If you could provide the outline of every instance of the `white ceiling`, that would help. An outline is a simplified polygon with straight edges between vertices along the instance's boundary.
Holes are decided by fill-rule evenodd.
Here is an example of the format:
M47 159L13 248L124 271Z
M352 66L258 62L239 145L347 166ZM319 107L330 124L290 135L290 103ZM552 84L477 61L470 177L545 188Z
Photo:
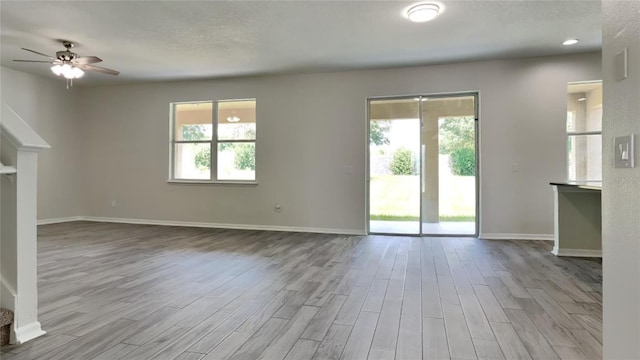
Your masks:
M12 59L47 60L19 48L24 47L49 54L64 49L55 39L68 39L78 44L74 50L80 55L95 55L104 59L99 65L117 70L122 73L117 77L91 72L75 84L79 85L222 77L432 64L476 60L572 53L599 50L601 46L600 1L443 1L444 11L435 21L419 24L410 22L401 16L402 10L416 2L394 1L97 1L4 1L0 3L1 19L1 65L22 71L53 77L46 64L14 63ZM571 47L561 46L562 40L577 37L582 42Z

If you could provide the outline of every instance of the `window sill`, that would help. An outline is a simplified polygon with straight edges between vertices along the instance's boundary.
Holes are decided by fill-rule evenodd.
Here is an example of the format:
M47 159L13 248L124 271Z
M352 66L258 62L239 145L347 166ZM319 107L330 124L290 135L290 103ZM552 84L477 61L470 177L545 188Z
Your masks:
M257 186L259 182L255 181L244 181L236 180L222 181L200 180L179 180L171 179L166 181L168 182L166 183L173 184L200 185L221 185L244 186Z

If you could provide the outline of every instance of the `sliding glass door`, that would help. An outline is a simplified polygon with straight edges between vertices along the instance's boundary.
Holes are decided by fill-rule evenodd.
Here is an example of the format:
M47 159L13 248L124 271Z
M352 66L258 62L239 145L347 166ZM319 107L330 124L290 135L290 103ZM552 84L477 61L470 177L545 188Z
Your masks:
M477 144L477 95L470 94L450 96L420 96L401 98L371 99L369 105L369 232L390 234L465 235L477 235L477 173L478 169Z
M370 166L369 189L370 194L369 208L370 232L381 233L412 234L420 234L420 173L421 169L420 164L420 101L412 98L405 99L371 100L369 104L370 124L369 132L370 136L369 151Z

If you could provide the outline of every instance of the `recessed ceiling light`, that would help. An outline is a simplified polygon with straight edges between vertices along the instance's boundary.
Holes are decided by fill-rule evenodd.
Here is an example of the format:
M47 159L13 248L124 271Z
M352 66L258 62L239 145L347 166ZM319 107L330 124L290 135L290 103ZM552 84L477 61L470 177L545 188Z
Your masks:
M566 46L571 45L577 44L580 41L577 39L569 39L565 41L562 44Z
M406 10L405 15L406 18L413 22L426 22L432 20L439 15L441 8L440 6L434 3L421 3L412 6Z
M586 101L586 97L580 97L582 98L578 98L577 101L582 102L582 101Z

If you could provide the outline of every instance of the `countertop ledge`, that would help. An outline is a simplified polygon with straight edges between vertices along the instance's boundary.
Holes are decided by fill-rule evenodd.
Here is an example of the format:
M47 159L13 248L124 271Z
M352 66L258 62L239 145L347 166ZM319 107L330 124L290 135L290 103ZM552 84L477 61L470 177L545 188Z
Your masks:
M564 186L583 189L602 191L602 182L590 181L592 182L550 182L550 185L557 186Z

